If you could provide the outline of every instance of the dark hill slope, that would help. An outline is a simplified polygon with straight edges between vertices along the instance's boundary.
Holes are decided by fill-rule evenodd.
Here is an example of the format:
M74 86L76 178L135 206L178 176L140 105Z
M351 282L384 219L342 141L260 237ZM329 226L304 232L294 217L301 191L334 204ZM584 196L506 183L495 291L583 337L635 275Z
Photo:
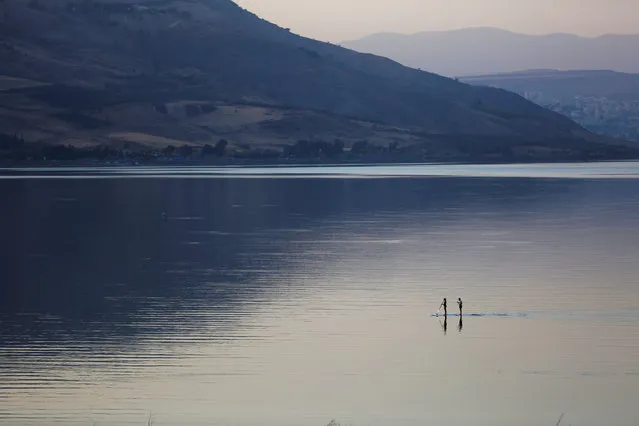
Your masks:
M404 128L427 139L438 135L482 138L497 137L515 142L531 141L549 144L559 140L599 140L568 119L535 105L512 93L498 89L472 86L436 75L404 67L386 58L358 53L329 44L300 37L261 19L228 0L141 0L134 1L3 0L0 4L0 74L38 82L38 86L15 88L1 92L26 108L30 108L21 96L56 109L49 116L71 113L95 118L94 127L104 126L109 132L142 131L135 124L103 119L102 112L126 104L160 105L178 102L212 102L216 104L266 106L280 110L310 111ZM148 116L144 131L153 134L153 118ZM166 137L165 123L158 123L156 135ZM187 139L197 143L202 134L197 132ZM9 111L11 103L5 98L4 106ZM175 122L176 129L184 123ZM23 123L29 122L22 113Z

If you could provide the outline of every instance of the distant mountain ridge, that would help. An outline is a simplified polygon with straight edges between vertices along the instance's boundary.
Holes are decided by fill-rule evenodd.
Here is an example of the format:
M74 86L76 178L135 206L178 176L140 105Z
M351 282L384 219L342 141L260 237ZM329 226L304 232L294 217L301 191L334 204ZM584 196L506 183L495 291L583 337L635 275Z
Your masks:
M521 34L494 28L469 28L460 30L442 31L430 31L413 34L379 33L356 40L342 42L343 46L362 52L386 56L408 66L452 77L483 74L490 74L535 69L556 69L560 70L591 69L611 70L630 73L639 73L639 35L604 35L592 38L562 33L558 33L538 36Z
M547 92L558 98L579 96L586 97L605 97L612 100L625 101L639 101L639 73L624 73L608 70L574 70L566 71L546 69L544 70L530 70L482 75L472 75L460 77L460 81L472 84L477 84L500 88L519 93L528 91Z

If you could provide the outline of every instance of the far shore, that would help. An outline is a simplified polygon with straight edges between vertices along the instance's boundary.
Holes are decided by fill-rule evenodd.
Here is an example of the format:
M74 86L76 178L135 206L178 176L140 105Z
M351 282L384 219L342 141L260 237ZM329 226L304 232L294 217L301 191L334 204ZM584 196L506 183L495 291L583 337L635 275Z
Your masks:
M431 165L511 165L542 164L573 164L630 162L639 161L639 158L601 159L571 159L541 160L532 158L515 161L498 161L494 160L472 161L451 160L447 161L431 161L423 160L407 161L367 159L337 161L333 159L289 159L265 160L229 158L219 159L212 161L198 158L190 159L179 159L132 160L128 159L99 160L93 159L71 160L0 160L0 168L5 169L43 168L92 167L106 168L131 167L228 167L236 168L240 167L313 167L350 166L354 167L387 165L398 166Z

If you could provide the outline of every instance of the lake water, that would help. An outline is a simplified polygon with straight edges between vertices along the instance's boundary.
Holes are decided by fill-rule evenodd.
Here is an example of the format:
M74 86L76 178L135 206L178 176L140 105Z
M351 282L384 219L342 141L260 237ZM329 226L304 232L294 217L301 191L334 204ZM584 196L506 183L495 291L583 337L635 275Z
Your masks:
M0 171L0 425L158 425L325 426L333 419L342 425L401 426L445 424L451 426L554 425L563 412L562 426L637 426L639 412L639 163L611 163L582 165L313 167L305 168L225 168L15 169ZM463 297L466 317L432 318L444 296L449 298L449 311L456 312L456 297Z

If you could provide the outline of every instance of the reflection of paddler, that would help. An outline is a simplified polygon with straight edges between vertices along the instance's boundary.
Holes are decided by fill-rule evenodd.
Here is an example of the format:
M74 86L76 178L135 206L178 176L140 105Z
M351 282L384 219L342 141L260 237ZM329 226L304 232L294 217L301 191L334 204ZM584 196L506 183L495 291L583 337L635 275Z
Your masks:
M439 308L440 310L443 306L444 310L444 315L447 316L447 302L446 298L444 298Z

